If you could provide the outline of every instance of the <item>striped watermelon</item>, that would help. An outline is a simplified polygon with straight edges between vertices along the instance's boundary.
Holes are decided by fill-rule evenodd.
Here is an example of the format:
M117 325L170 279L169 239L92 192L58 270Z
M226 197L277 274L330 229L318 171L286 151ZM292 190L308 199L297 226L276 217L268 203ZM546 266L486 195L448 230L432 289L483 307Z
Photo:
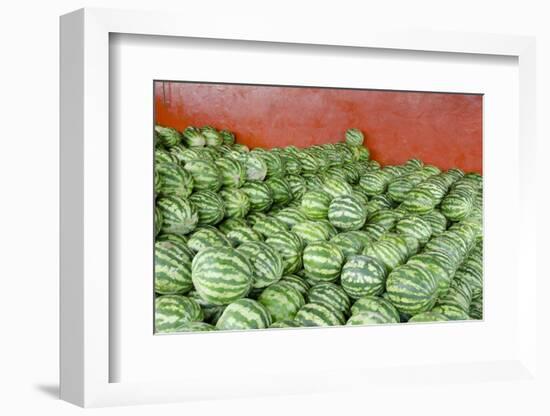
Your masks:
M157 241L155 244L155 292L159 294L182 294L191 290L193 286L191 278L191 266L192 256L185 245L171 241Z
M222 185L228 188L240 188L244 183L247 177L246 173L245 168L240 161L227 158L220 158L215 161L216 168L217 167L221 177L221 181Z
M268 217L265 213L259 212L251 212L246 216L246 221L248 225L253 226L259 221L264 219Z
M284 206L290 202L292 198L292 190L289 184L285 178L275 177L271 177L266 179L264 183L269 187L272 193L273 198L273 202L275 205Z
M181 135L176 129L169 127L164 127L156 124L155 129L156 136L160 144L167 147L171 147L175 146L179 144L181 140Z
M204 159L194 159L186 163L184 168L192 175L194 183L194 189L198 191L203 190L210 190L215 192L219 190L222 184L221 175L215 163Z
M200 129L200 130L205 139L205 144L208 146L219 146L223 144L223 138L219 132L216 129L211 126L205 126Z
M295 200L300 201L306 191L307 187L305 179L303 177L296 175L287 175L286 179L289 185L291 190L292 200L295 201Z
M267 166L263 159L257 155L251 154L246 154L244 161L245 165L246 179L249 181L263 181L267 174Z
M195 159L199 159L202 157L201 153L198 148L186 148L182 146L175 146L171 148L170 147L169 152L176 163L183 166L189 161Z
M385 209L380 209L368 217L368 224L378 224L382 226L385 230L389 230L394 227L398 220L397 214L393 210L384 208Z
M284 282L290 285L300 293L305 299L309 290L310 286L305 279L299 276L293 274L289 274L282 277L281 282Z
M325 305L312 303L306 304L299 310L294 319L300 326L310 327L319 326L335 326L343 324L342 316Z
M302 268L302 261L303 241L298 235L290 231L283 231L267 237L265 242L277 251L278 251L283 260L283 272L286 274L291 274L296 272Z
M287 282L282 281L265 288L258 298L258 302L264 306L269 312L273 322L292 320L298 311L305 303L304 297L302 295L293 285Z
M472 185L460 185L459 180L443 200L441 203L441 212L451 221L460 221L467 217L473 208L475 191Z
M346 195L351 195L353 191L351 185L344 180L332 177L325 179L323 185L323 190L333 198L335 198Z
M360 254L364 247L362 241L359 237L349 232L338 234L330 239L329 241L337 245L341 249L347 259L348 258L356 254Z
M322 281L333 281L337 279L340 274L345 258L341 249L336 245L327 241L319 241L310 243L304 250L303 259L304 268L307 276L313 280Z
M409 314L416 314L430 310L435 304L438 288L436 279L427 267L416 264L406 264L394 269L388 276L386 282L386 290L388 298L399 311Z
M156 237L160 232L162 228L163 222L163 217L162 213L157 206L155 206L154 213L154 232Z
M218 133L221 135L223 144L226 145L230 146L235 144L235 134L227 130L222 130Z
M219 195L223 201L225 209L225 218L244 218L248 213L250 209L250 201L247 195L244 191L234 188L232 189L228 188L220 190Z
M162 148L156 148L155 151L155 165L165 163L178 163L178 161L171 155L170 151L168 151Z
M291 230L303 240L307 244L319 241L325 241L329 239L329 234L327 228L322 224L318 221L310 221L308 220L297 224L293 226Z
M229 304L247 295L253 283L253 272L252 267L246 257L236 250L228 247L215 247L213 248L207 248L199 252L194 258L192 262L192 280L195 288L201 297L208 302L215 305L222 305Z
M235 330L258 329L268 328L271 324L271 318L269 313L263 305L254 300L243 298L235 301L228 305L217 322L215 327L219 330Z
M196 253L206 248L215 247L231 247L231 242L225 235L215 228L210 226L202 226L194 231L190 236L187 243L187 246Z
M385 322L390 323L396 323L400 322L400 317L399 313L392 303L381 297L380 296L368 296L364 296L360 298L351 306L351 315L358 315L364 313L375 313L382 316Z
M249 199L250 205L250 211L255 212L264 212L268 210L272 206L273 202L273 194L269 186L261 182L246 182L240 189L245 192Z
M182 138L184 144L188 147L203 147L206 143L206 139L202 133L200 129L192 126L188 126L182 133L183 137Z
M415 188L407 194L406 199L402 202L402 207L411 213L420 215L428 213L433 210L437 203L437 201L429 190L423 189L419 189Z
M236 247L245 242L254 241L262 241L262 236L258 233L248 226L243 226L238 228L233 229L226 233L227 238L228 238L233 246Z
M235 143L237 144L232 145L232 149L241 153L245 153L249 152L249 150L248 146L244 145L245 144L241 144Z
M161 232L166 233L187 234L194 230L198 224L199 218L197 210L193 204L187 200L176 196L168 196L157 199L157 206L162 216L163 220Z
M301 175L306 184L306 190L314 190L318 189L323 190L323 181L320 175L315 173L305 173Z
M269 328L289 328L298 327L300 326L296 321L292 320L281 320L283 321L278 321L273 323Z
M377 259L384 267L387 273L388 273L405 262L406 258L403 254L403 249L391 241L387 241L379 240L364 249L362 254ZM405 242L405 249L408 255L408 248Z
M155 166L155 172L159 177L160 187L158 191L159 195L174 195L182 197L188 197L193 190L194 183L191 175L174 163L160 163Z
M192 290L186 295L196 301L200 306L204 316L204 322L215 325L217 321L225 309L227 305L213 305L202 299L196 290Z
M289 174L295 175L299 175L300 174L302 170L302 166L300 160L295 156L288 154L286 154L282 156L282 158L286 168L286 172Z
M306 151L301 151L296 155L299 160L301 164L303 173L316 173L319 169L319 165L315 157Z
M355 255L348 258L342 269L341 276L341 283L342 287L349 296L354 299L369 295L379 295L384 291L385 287L386 270L384 266L375 258L363 255Z
M428 222L417 216L409 216L404 218L397 222L395 226L395 230L399 233L410 236L417 239L422 245L426 244L429 240L431 236L432 232L430 224Z
M438 209L434 209L434 210L428 213L423 215L421 218L425 220L430 226L432 230L432 235L435 236L441 235L447 228L447 219Z
M164 295L155 298L155 332L163 333L176 332L183 325L188 322L203 320L203 314L201 309L197 302L190 298L179 295Z
M364 191L368 196L372 196L385 193L388 183L388 177L379 170L375 171L366 172L360 179L359 184Z
M483 319L483 296L473 297L470 307L469 314L472 320L473 319L479 320Z
M274 217L281 221L289 228L290 228L299 223L307 220L306 216L301 210L297 208L288 207L281 210L274 215Z
M367 212L360 200L359 200L352 195L346 195L344 196L334 198L330 204L328 212L328 218L331 224L337 228L346 231L359 230L365 223L367 216Z
M346 292L338 285L328 282L321 282L323 283L318 283L311 287L307 294L308 302L315 304L321 304L328 307L332 310L343 316L343 320L349 313L351 302Z
M392 202L390 198L385 194L380 194L382 195L375 195L371 197L368 206L369 214L375 213L376 212L381 209L388 209L393 208Z
M447 293L453 276L450 271L453 267L446 256L442 256L440 252L424 252L413 256L408 260L407 264L417 264L429 268L436 280L438 288L438 297L444 297Z
M277 251L264 242L257 241L255 242L247 242L240 245L237 250L247 258L251 263L253 274L253 279L252 288L262 288L273 284L280 280L283 274L283 262L281 257Z
M260 151L256 147L251 153L263 159L266 165L267 169L266 178L274 177L273 178L279 177L283 177L285 173L284 163L280 156L276 152Z
M375 312L362 312L351 316L347 321L346 325L373 325L382 324L395 323L392 321L388 322L385 316L379 313Z
M440 313L432 311L426 311L428 312L423 312L412 316L408 321L409 322L427 322L444 321L448 321L449 319L444 315Z
M409 159L405 164L405 166L409 167L414 170L419 169L421 169L424 165L423 161L417 158L411 158L413 159Z
M471 320L470 316L465 311L458 307L453 305L438 305L432 309L432 312L440 314L444 316L449 320Z
M199 221L199 225L213 225L219 223L224 218L225 214L224 201L217 193L207 190L194 192L189 198L197 210Z
M253 230L260 234L265 238L274 235L278 234L280 232L287 231L288 229L285 223L277 218L267 216L257 220L253 226Z
M414 188L415 184L407 175L405 176L399 177L393 180L388 184L387 193L392 200L396 202L402 202L406 199L406 195Z
M385 227L381 224L367 223L362 229L371 240L373 242L378 240L387 232L386 227Z
M467 313L469 312L472 298L472 292L469 286L463 281L459 279L455 278L451 281L450 286L446 295L438 300L438 305L455 306Z
M248 224L246 220L242 218L228 218L223 221L217 226L219 230L225 234L227 234L229 231L243 227L248 227Z
M332 199L330 195L322 190L318 190L310 190L304 193L301 203L301 209L306 216L308 218L312 220L327 219L329 207Z
M355 128L351 128L345 131L345 142L350 145L355 146L360 146L362 145L364 140L364 136L363 134L359 129Z

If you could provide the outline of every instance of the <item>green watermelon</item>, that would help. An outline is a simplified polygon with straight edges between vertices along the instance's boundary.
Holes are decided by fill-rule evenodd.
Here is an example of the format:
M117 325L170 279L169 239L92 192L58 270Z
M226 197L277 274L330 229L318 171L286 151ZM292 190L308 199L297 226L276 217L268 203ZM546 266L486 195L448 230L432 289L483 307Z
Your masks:
M156 148L155 151L155 165L165 163L178 163L178 161L174 158L170 152L162 148Z
M469 320L471 319L467 312L460 308L456 306L452 305L438 305L432 309L432 312L440 314L444 316L449 320Z
M303 242L298 235L290 231L283 231L266 237L265 242L277 251L281 256L283 260L283 272L286 274L291 274L296 272L302 268L302 260Z
M362 145L364 140L364 136L363 134L359 129L355 128L351 128L345 131L345 142L350 145L355 146L360 146Z
M222 185L222 181L220 173L215 163L204 159L195 159L188 161L185 165L185 170L191 174L193 178L194 188L195 190L199 191L203 190L218 191Z
M154 212L154 232L156 237L160 232L162 228L163 222L163 217L162 213L159 208L155 205Z
M266 287L275 283L281 279L283 272L283 261L279 253L266 243L258 241L246 242L240 245L237 250L249 260L252 266L253 276L252 288L261 288Z
M310 327L317 326L335 326L343 324L342 316L330 308L322 304L312 303L304 305L297 313L294 319L300 326Z
M387 176L381 173L378 169L377 171L370 171L361 176L359 184L363 190L368 196L372 196L382 194L385 192L388 185L388 180Z
M251 265L247 258L238 251L232 248L226 247L215 247L202 250L195 256L192 262L192 280L195 288L201 297L208 302L215 305L224 305L229 304L247 295L253 283L253 270Z
M232 188L234 189L227 188L220 190L219 195L223 201L225 209L225 218L244 218L248 213L250 209L250 201L246 193L240 189Z
M306 280L299 276L293 274L289 274L282 277L281 282L284 282L290 285L295 289L305 298L306 298L308 292L310 287Z
M310 221L308 220L294 225L291 230L303 240L307 244L319 241L325 241L329 239L329 232L326 227L318 221Z
M440 313L432 311L426 311L428 312L423 312L412 316L408 321L409 322L427 322L444 321L448 321L449 319L444 315Z
M155 292L159 294L182 294L191 290L193 286L191 278L191 266L192 256L185 245L171 241L161 241L155 242Z
M215 228L210 226L202 226L196 229L190 236L187 243L187 246L196 253L206 248L215 247L231 247L231 242L225 235Z
M267 166L264 160L260 157L256 155L252 154L247 154L245 157L245 165L246 179L249 181L263 181L267 174Z
M360 298L351 306L351 315L358 315L365 312L370 313L372 312L382 316L385 321L389 323L396 323L400 322L400 316L398 311L390 301L381 297L368 295Z
M332 199L330 195L322 190L318 189L319 190L310 190L304 193L301 203L301 209L307 218L312 220L327 219L329 207Z
M181 140L181 135L176 129L169 127L164 127L156 124L155 128L155 132L159 142L164 146L168 147L172 147L178 145Z
M179 332L201 332L212 331L216 330L215 326L205 322L187 322L182 325L183 326L178 327L176 331Z
M199 218L197 210L193 204L189 201L180 197L174 196L165 196L157 200L157 206L163 219L161 232L166 233L187 234L194 230L198 224Z
M296 201L300 202L307 188L306 182L304 178L300 176L296 175L286 175L286 179L290 187L292 196L292 201Z
M323 282L316 284L309 289L307 296L309 303L324 305L344 316L348 316L351 304L350 300L346 292L338 285L328 282Z
M288 328L299 327L300 325L296 321L292 320L281 320L283 321L278 321L273 323L269 328Z
M330 239L329 241L337 245L341 249L344 254L346 258L361 253L364 247L363 243L361 238L351 232L347 232L338 234Z
M318 241L310 243L304 250L303 259L304 268L307 276L312 279L319 281L333 281L337 279L340 274L345 258L341 249L336 245L327 241Z
M221 134L214 128L211 126L205 126L200 129L200 130L205 139L205 144L209 146L219 146L223 144L223 138Z
M222 138L223 144L230 146L235 144L235 134L227 130L222 130L219 132Z
M215 164L219 172L221 178L221 182L224 187L231 188L240 188L244 184L247 177L246 173L245 168L240 161L227 158L220 158L215 161Z
M199 221L199 225L213 225L219 223L225 217L225 205L223 199L216 193L208 190L204 190L193 193L189 198L197 210Z
M328 211L328 219L332 225L341 230L347 231L358 230L364 225L367 217L367 211L360 201L352 195L346 195L334 198L330 204Z
M216 324L216 328L219 330L235 330L258 329L268 328L272 324L270 314L263 305L254 300L245 298L234 301L227 306Z
M416 264L408 264L395 268L388 276L386 282L386 290L388 298L397 309L401 312L413 315L430 310L435 304L438 288L436 279L427 267Z
M354 299L369 295L379 295L384 291L385 287L386 270L383 265L375 258L363 255L355 255L348 258L342 269L341 276L341 283L342 287L349 296Z
M331 198L336 198L341 196L352 195L353 189L350 184L343 179L339 179L334 177L329 177L324 180L323 185L323 189L326 193L330 195Z
M395 226L395 230L399 233L413 237L417 239L419 243L423 245L427 243L431 237L432 231L430 224L428 222L417 216L409 216L404 218L397 222Z
M190 298L179 295L164 295L155 298L155 332L164 333L175 332L183 325L188 322L203 320L203 314L201 309L197 302Z
M262 304L269 312L273 322L292 320L298 311L305 303L304 297L302 295L293 285L285 281L281 281L265 288L258 298L258 302Z
M288 182L284 178L276 177L271 177L266 179L264 183L268 186L271 191L273 199L273 203L276 205L284 206L290 202L292 198L292 190Z
M155 166L155 173L159 178L159 183L158 194L163 195L174 195L182 197L188 197L193 190L194 182L192 176L187 172L174 163L160 163Z
M253 230L260 234L265 238L270 236L275 235L283 231L287 231L288 229L285 223L277 218L273 217L266 216L266 217L258 219L253 226Z
M273 194L269 186L261 182L246 182L241 188L242 191L245 192L249 199L250 205L250 211L255 212L264 212L268 210L273 203Z
M362 312L351 316L346 323L346 325L372 325L381 324L396 323L392 321L388 322L385 316L379 313L370 311L368 312Z
M283 222L289 229L298 223L308 220L305 215L301 210L297 208L288 207L281 210L274 215L274 217Z

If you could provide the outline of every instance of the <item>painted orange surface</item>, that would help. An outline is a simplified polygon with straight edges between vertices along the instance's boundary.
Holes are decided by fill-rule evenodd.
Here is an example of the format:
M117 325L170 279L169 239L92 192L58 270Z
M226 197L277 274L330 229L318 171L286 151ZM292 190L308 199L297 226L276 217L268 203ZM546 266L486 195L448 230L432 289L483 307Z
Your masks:
M253 147L259 146L268 147L295 145L300 147L343 140L345 129L352 127L360 128L366 136L366 145L371 151L372 158L383 164L398 164L415 157L444 169L458 167L466 171L482 172L482 99L481 95L316 88L163 82L155 82L155 99L156 123L181 130L190 125L198 126L211 125L219 129L229 129L237 135L237 142Z

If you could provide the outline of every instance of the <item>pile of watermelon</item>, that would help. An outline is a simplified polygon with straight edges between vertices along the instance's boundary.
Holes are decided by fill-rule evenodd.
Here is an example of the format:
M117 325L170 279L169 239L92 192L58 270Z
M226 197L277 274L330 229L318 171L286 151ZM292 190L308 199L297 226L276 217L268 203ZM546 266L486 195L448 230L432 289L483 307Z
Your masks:
M268 149L248 147L236 142L234 133L209 127L188 127L181 132L169 127L155 126L155 331L161 333L176 332L374 324L482 319L482 175L454 168L445 171L414 158L401 165L383 166L371 158L361 130L350 128L341 142L300 148L293 146Z

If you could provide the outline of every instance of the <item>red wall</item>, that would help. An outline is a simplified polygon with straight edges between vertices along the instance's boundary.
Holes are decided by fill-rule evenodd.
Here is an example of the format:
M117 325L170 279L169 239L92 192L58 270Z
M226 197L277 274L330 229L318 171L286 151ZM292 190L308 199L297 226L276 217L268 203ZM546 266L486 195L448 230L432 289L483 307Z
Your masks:
M155 104L157 124L183 129L189 125L211 125L219 129L228 129L236 133L237 141L252 147L258 146L269 147L291 145L304 146L341 140L347 127L357 127L365 133L367 146L371 151L373 158L384 164L399 164L412 157L419 157L426 163L431 163L443 168L459 167L466 171L482 172L482 96L478 95L313 88L256 86L215 84L155 82Z

